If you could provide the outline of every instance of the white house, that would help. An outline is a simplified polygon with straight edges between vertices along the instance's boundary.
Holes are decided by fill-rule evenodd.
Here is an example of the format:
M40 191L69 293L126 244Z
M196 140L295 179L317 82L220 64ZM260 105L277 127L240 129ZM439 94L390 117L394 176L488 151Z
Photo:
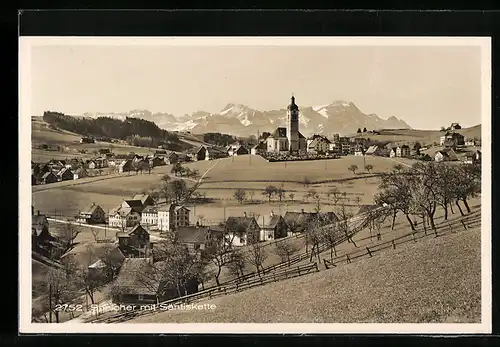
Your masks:
M411 153L410 148L408 145L401 145L403 146L398 146L396 149L396 156L399 157L409 157Z
M396 148L391 148L389 154L390 158L395 158L397 155Z
M149 226L155 226L155 228L158 224L158 208L155 206L147 206L141 213L141 224L143 224Z
M313 137L307 140L307 152L314 153L325 153L329 151L329 146L331 143L326 137L319 135L314 135Z
M97 166L96 162L94 161L88 161L87 166L90 169L95 169Z
M108 222L111 227L118 227L120 228L133 226L141 222L141 214L143 207L140 200L124 200L121 205L117 206L109 212L109 222Z
M449 149L451 150L444 149L437 152L436 153L434 158L436 162L451 161L453 161L457 159L455 154L453 150Z

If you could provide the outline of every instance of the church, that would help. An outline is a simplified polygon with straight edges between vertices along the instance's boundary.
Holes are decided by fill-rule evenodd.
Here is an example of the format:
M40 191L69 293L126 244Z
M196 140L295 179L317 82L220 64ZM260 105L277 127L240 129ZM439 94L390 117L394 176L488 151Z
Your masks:
M287 108L287 114L286 127L279 127L266 139L267 147L267 152L288 152L296 155L300 151L306 151L306 139L299 131L299 109L295 102L295 97L292 95L290 104Z

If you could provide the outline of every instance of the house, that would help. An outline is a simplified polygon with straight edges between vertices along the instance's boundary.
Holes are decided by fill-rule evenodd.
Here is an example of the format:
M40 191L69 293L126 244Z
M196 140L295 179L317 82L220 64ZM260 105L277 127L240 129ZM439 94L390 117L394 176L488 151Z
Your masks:
M79 168L73 171L73 179L75 180L83 178L88 177L88 172L82 167Z
M212 160L227 157L228 155L226 151L224 150L213 147L201 146L196 152L195 157L197 161L206 160Z
M420 151L422 148L420 144L421 143L416 142L412 147L410 153L411 156L418 156L420 155Z
M354 148L354 155L357 156L363 156L365 152L363 146L360 144L356 144Z
M389 157L391 158L395 158L397 155L397 148L395 147L393 148L391 148L389 152Z
M118 240L118 245L123 254L128 258L148 258L152 256L150 239L150 235L147 229L139 224L137 224L131 227L130 227L124 231L117 232L116 236Z
M108 221L109 226L114 227L123 228L133 226L140 223L141 217L141 213L143 209L142 204L139 202L137 205L137 201L123 201L122 204L114 208L109 212Z
M464 143L465 146L469 147L480 146L480 141L474 138L467 138Z
M44 174L51 171L51 169L49 165L47 164L39 164L39 168L38 173L43 176L43 174Z
M108 161L106 157L100 157L95 159L95 164L96 168L104 168L108 167Z
M230 217L226 219L225 225L226 233L228 241L230 241L233 246L242 246L260 241L260 231L261 229L254 217L247 217L246 212L244 216Z
M259 142L258 144L254 145L251 149L251 154L254 155L259 155L265 153L267 149L267 145L266 142Z
M96 169L97 167L97 165L95 161L93 160L88 160L86 164L88 169Z
M465 157L463 162L466 164L473 164L480 163L482 154L481 151L478 150L474 152L470 152L466 153Z
M460 125L458 124L460 123L452 123L449 129L452 130L457 130L462 129Z
M155 206L147 206L141 213L141 224L150 227L157 227L158 223L158 208Z
M325 225L333 223L339 220L337 216L336 216L334 212L326 212L322 213L312 212L305 212L302 208L301 212L297 212L287 211L283 217L287 226L287 235L290 236L307 231L311 223L315 219L321 225Z
M158 218L157 216L158 229L165 232L168 231L172 231L179 227L190 226L190 210L184 206L178 206L174 204L169 205L158 208Z
M123 305L127 304L132 305L153 304L175 298L179 296L177 289L177 285L165 282L166 283L159 282L156 289L147 279L148 271L153 271L150 265L152 260L145 258L130 258L124 260L114 284L114 289L112 299L112 303ZM181 294L192 294L197 292L199 284L197 280L190 278L179 280L186 283L186 292ZM162 268L161 262L157 262L155 268ZM159 297L155 296L157 291L163 293ZM145 278L137 274L146 274Z
M229 156L233 156L244 155L249 154L249 149L245 146L238 143L229 146L228 153Z
M452 147L459 146L463 146L465 145L465 141L464 136L458 133L454 132L447 131L444 135L440 137L440 146Z
M152 167L154 167L166 165L166 160L164 157L158 156L156 156L149 160L149 165Z
M57 174L58 180L60 181L73 180L73 174L69 168L63 167Z
M272 240L288 236L287 235L288 230L286 223L284 219L281 215L277 215L272 212L267 216L262 216L262 223L260 227L260 241L265 241Z
M173 164L177 163L179 160L179 155L176 153L172 151L167 151L166 155L164 156L164 160L166 165Z
M91 203L93 204L88 208L80 212L76 219L78 223L94 224L105 223L105 218L106 218L104 210L98 205L95 204L95 203Z
M119 164L118 169L119 173L129 172L134 170L132 162L133 161L129 159L125 159L127 160L124 160Z
M403 146L398 146L396 149L396 156L399 157L409 157L410 155L410 147L407 145L401 145Z
M49 224L46 216L40 214L40 211L37 211L37 214L34 214L34 210L32 206L32 250L45 256L49 256L52 246L50 242L56 239L50 234L49 229Z
M341 138L341 143L340 141L341 149L341 151L342 155L346 155L353 154L353 151L354 149L351 142L347 140L345 140L346 138Z
M434 160L437 162L449 161L453 161L457 160L456 156L453 150L451 149L442 149L444 150L437 151L434 157Z
M420 159L424 161L432 161L434 160L430 155L426 153L425 155L424 153L423 157L422 155Z
M83 137L80 139L80 143L95 143L95 140L92 138L87 137Z
M183 226L176 229L175 234L176 239L180 244L185 245L190 253L193 254L199 251L203 251L213 246L219 237L221 231L209 226Z
M46 172L46 173L42 175L41 179L41 183L44 184L46 184L58 182L58 177L52 172Z
M325 137L320 135L314 134L311 138L307 140L307 152L312 153L326 153L329 151L331 142Z
M367 155L380 156L382 153L382 149L380 147L376 145L371 145L367 150L365 154Z
M126 258L118 246L111 248L104 256L104 257L98 260L94 263L88 266L89 274L94 274L99 273L106 276L109 280L113 280L119 272L120 268L125 260Z

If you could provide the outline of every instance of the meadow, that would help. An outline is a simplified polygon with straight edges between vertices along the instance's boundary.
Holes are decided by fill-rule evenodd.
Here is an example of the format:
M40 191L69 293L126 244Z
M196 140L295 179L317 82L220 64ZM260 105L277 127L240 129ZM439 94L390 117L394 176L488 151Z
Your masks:
M251 289L238 293L200 301L199 304L214 304L217 309L200 311L169 311L143 316L127 322L134 323L338 323L479 323L481 318L481 275L480 226L467 231L450 234L438 238L430 237L418 242L409 242L393 250L389 250L375 256L316 273Z

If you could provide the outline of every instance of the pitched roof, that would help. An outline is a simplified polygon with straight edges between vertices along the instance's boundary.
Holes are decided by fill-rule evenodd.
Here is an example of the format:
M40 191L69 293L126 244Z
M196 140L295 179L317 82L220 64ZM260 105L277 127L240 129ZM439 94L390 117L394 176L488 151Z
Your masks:
M124 200L123 202L126 206L130 207L130 209L136 212L140 212L139 213L143 210L143 205L141 200Z
M175 206L174 209L175 212L180 211L178 210L184 209L188 211L190 211L187 207L183 206Z
M274 139L282 138L286 138L287 136L287 129L284 127L277 127L273 133L272 133L270 137L271 137Z
M129 291L134 294L153 295L155 294L144 282L139 279L137 275L139 273L143 273L148 268L149 259L145 258L125 258L117 277L114 282L115 286L120 287L121 289Z
M267 147L265 143L266 142L259 142L259 143L253 146L252 149L266 149Z
M48 172L46 172L46 173L42 175L42 179L44 179L48 177L50 175L54 175L54 173L50 171Z
M301 139L305 139L305 135L304 137L299 131L298 133L298 137Z
M236 216L232 216L227 218L226 223L234 223L243 226L244 228L248 228L250 224L254 221L256 222L255 218L253 217Z
M269 229L270 228L275 228L278 223L282 217L281 215L272 214L270 215L265 215L261 217L261 219L263 223L262 227L265 228Z
M144 204L148 198L151 199L152 199L150 195L146 194L135 194L132 200L137 200L141 201L142 204Z
M81 213L86 214L91 214L95 212L100 206L93 203L92 205L85 209L81 211Z
M158 208L155 206L148 206L141 212L144 213L156 213L158 212Z
M177 238L178 242L183 243L204 243L206 240L206 235L209 230L209 227L186 226L187 227L178 227L176 233Z

